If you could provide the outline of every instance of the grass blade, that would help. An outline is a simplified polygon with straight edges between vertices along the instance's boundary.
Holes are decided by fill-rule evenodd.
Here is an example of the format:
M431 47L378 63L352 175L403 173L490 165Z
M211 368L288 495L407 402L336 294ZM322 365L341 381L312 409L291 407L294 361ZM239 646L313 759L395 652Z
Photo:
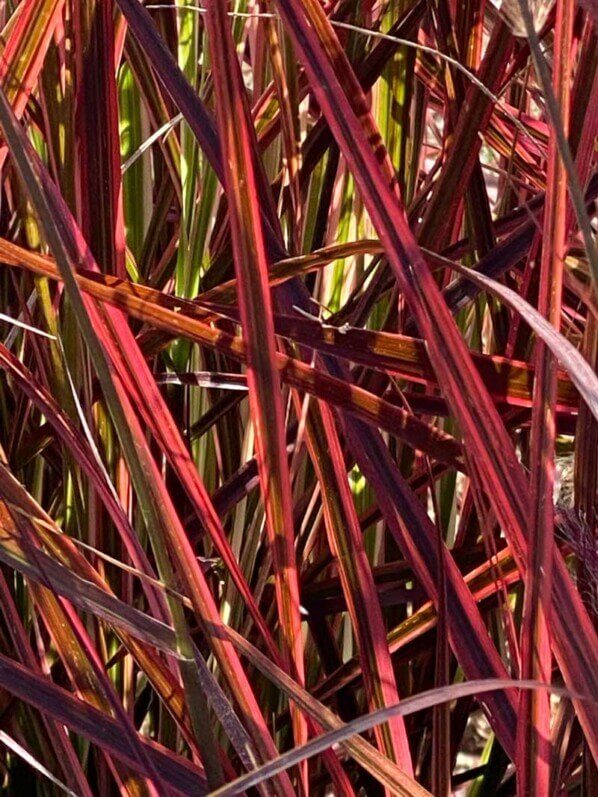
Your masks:
M256 433L257 458L276 582L278 609L285 646L283 655L290 660L300 683L304 682L303 645L301 636L297 571L295 562L293 518L283 419L283 408L279 376L275 361L275 345L271 301L268 283L268 264L257 200L258 196L250 137L254 135L224 2L210 4L206 18L212 59L223 79L216 84L218 126L222 140L225 168L224 183L228 199L233 250L239 288L240 309L247 360L247 372L250 406ZM294 714L295 742L299 744L306 739L305 721L297 710ZM232 118L237 120L235 127L230 124Z

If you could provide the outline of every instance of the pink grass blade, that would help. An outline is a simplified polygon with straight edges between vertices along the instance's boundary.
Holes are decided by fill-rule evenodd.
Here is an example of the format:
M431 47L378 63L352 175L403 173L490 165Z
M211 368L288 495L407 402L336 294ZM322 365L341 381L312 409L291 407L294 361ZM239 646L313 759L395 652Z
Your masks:
M268 264L259 210L258 196L250 137L255 137L227 13L227 3L218 1L210 4L206 18L210 49L214 67L218 125L223 146L224 183L228 199L233 251L239 287L239 297L243 334L246 350L250 410L255 428L259 470L269 541L272 553L279 615L285 645L284 656L290 658L300 683L304 681L303 646L301 635L297 569L295 561L293 516L284 427L281 385L275 361L275 344L271 300L268 282ZM295 711L293 717L295 741L299 745L306 737L306 726L300 712Z

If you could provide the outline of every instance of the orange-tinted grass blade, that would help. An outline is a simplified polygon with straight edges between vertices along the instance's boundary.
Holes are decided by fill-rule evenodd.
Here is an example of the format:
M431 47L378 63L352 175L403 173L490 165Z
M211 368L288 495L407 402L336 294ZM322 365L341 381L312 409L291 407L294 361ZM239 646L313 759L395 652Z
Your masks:
M275 315L275 326L277 334L289 338L327 354L388 372L406 380L437 387L437 381L423 341L410 336L323 324L316 320L312 321L305 318ZM526 362L496 355L486 355L471 351L472 359L495 403L529 407L532 403L534 367ZM579 403L577 393L567 374L561 372L558 379L557 410L564 413L576 413Z
M297 316L274 315L275 329L278 334L330 354L339 354L350 360L391 372L404 379L436 386L436 377L422 340L408 336L355 328L336 327ZM176 311L181 318L188 316L207 322L217 317L209 308L203 308L192 302L176 298L142 285L81 271L76 275L82 290L129 311L131 316L152 323L152 314L136 308L147 308L150 303ZM524 362L503 357L470 352L476 367L495 401L520 406L531 406L534 367ZM21 266L53 279L60 279L53 259L27 250L0 237L0 252L7 265ZM577 412L578 404L577 395L566 373L560 373L558 384L557 411L567 413ZM161 326L166 331L172 328L172 335L183 334L173 327ZM219 335L212 330L212 335L215 341ZM304 257L288 259L294 263Z
M392 433L414 448L420 448L432 457L460 467L460 446L454 438L414 417L400 408L354 385L350 385L284 354L276 353L276 363L283 380L289 385L322 398L332 404L343 408L365 421ZM87 272L87 276L74 272L77 283L83 292L117 307L130 315L174 336L182 335L196 342L227 354L240 361L245 361L245 346L241 339L215 329L197 318L198 309L191 303L170 297L147 288ZM7 264L23 267L53 279L61 279L57 270L50 258L28 252L0 238L0 251ZM183 312L176 312L175 308L184 308Z

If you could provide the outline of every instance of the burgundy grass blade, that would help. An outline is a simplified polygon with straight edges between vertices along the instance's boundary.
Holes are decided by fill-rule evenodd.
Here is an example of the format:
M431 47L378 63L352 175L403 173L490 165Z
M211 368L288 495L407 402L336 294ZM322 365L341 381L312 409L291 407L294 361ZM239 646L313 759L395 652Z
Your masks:
M91 0L75 4L73 21L74 47L79 59L76 78L77 94L75 103L77 136L80 146L80 167L78 171L80 186L78 194L81 198L81 229L102 271L123 278L125 274L125 242L122 197L119 129L115 66L115 39L113 4L107 0Z
M101 711L83 702L41 676L33 673L27 668L0 654L0 685L16 697L33 706L55 720L60 722L108 752L117 759L137 770L140 766L139 759L123 734L119 723ZM138 737L153 767L159 773L161 780L178 793L188 795L207 795L206 781L201 769L151 741Z

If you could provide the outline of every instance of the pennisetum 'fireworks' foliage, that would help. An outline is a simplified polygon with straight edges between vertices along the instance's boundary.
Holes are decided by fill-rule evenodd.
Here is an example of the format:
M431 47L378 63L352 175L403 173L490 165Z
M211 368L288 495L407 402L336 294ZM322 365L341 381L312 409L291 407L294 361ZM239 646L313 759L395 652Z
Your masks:
M595 777L598 758L597 510L598 480L598 344L595 233L598 40L592 2L390 0L384 3L306 0L211 0L202 4L145 0L17 0L0 4L0 326L0 754L6 794L414 795L575 794Z

